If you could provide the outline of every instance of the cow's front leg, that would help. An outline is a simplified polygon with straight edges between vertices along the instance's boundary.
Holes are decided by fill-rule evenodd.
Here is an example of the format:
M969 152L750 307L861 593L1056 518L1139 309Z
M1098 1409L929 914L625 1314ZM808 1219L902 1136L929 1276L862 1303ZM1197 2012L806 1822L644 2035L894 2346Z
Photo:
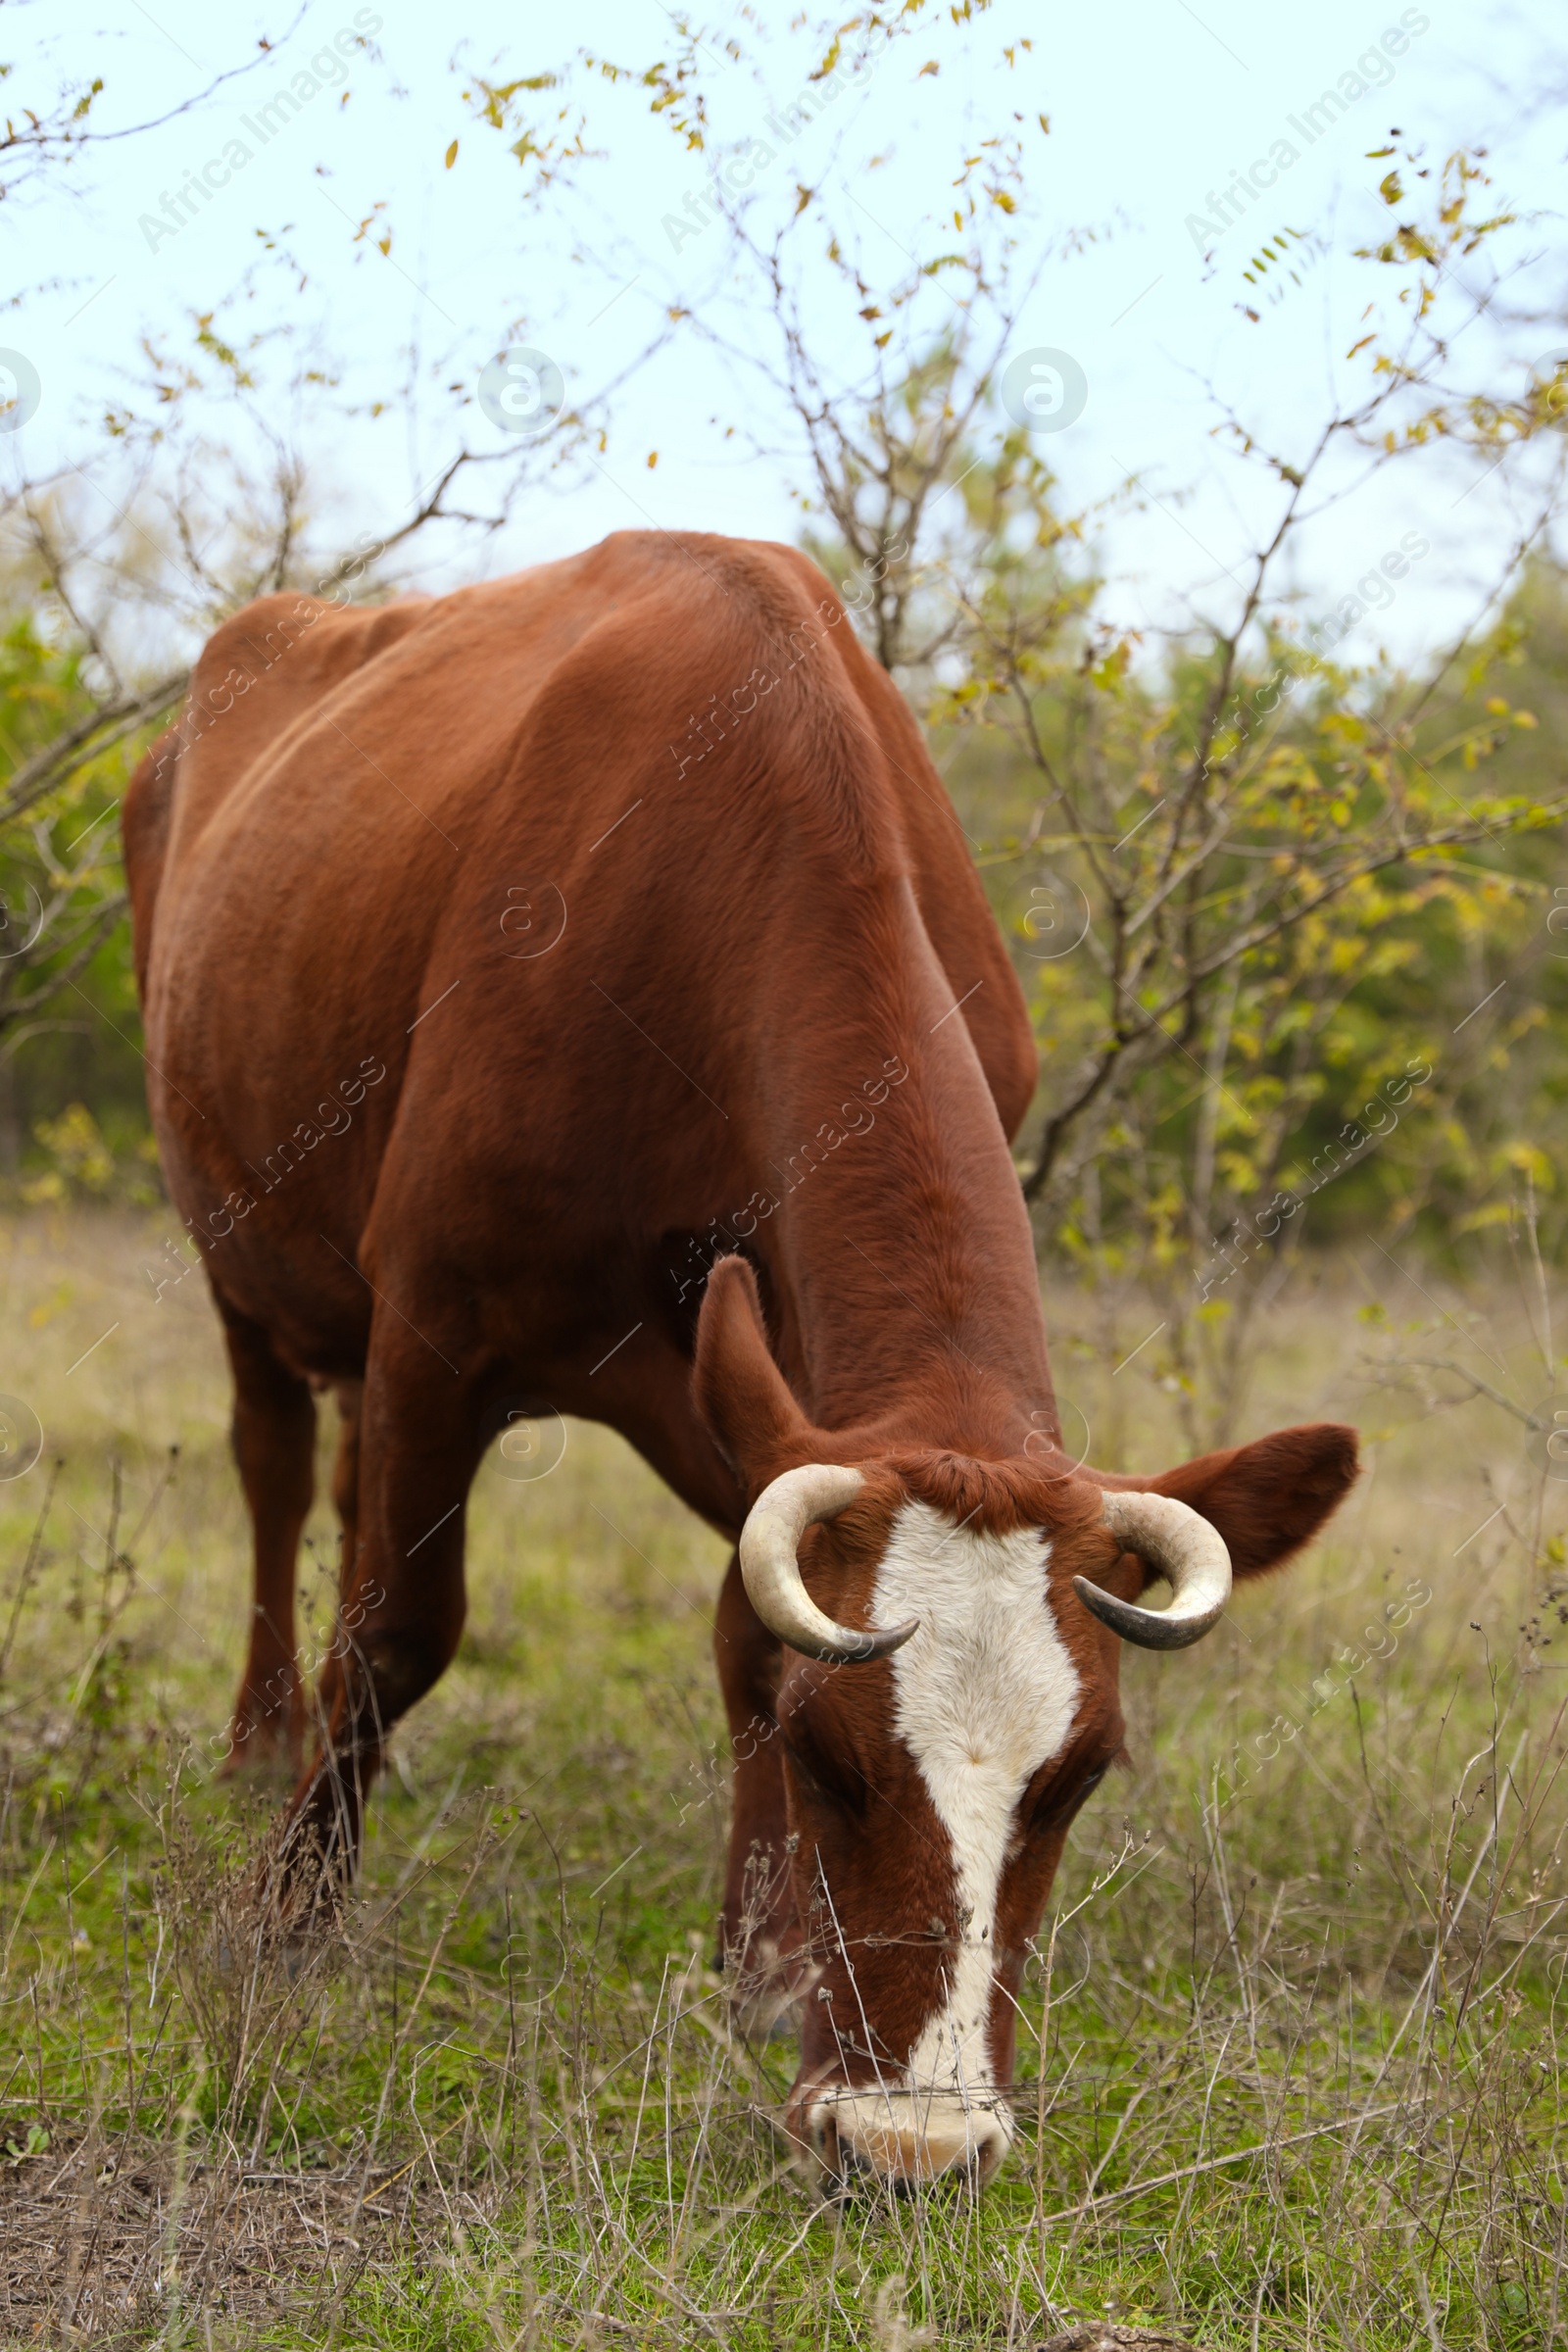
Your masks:
M732 2003L737 2026L748 2034L766 2034L799 1989L799 1929L791 1892L785 1788L774 1707L781 1656L780 1645L756 1617L746 1593L737 1553L731 1560L720 1593L714 1628L714 1651L729 1730L733 1764L731 1834L720 1933L720 1957L732 1977Z
M466 1610L463 1559L466 1498L478 1457L478 1415L468 1381L447 1362L458 1343L437 1353L424 1316L417 1331L378 1305L356 1427L353 1495L345 1494L345 1575L339 1629L316 1690L317 1750L292 1799L284 1833L283 1877L289 1902L327 1909L358 1865L366 1797L381 1766L390 1728L437 1680L457 1650Z

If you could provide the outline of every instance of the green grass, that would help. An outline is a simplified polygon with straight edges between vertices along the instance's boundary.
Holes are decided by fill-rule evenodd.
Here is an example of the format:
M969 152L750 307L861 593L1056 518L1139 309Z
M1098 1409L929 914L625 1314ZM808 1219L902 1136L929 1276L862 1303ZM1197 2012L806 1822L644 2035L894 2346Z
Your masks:
M1221 1629L1191 1654L1124 1661L1131 1771L1104 1784L1077 1824L1026 1991L1016 2151L989 2194L819 2206L768 2122L794 2072L790 2043L734 2044L710 1958L726 1824L725 1768L707 1626L724 1550L615 1439L575 1424L560 1470L530 1486L481 1472L470 1524L470 1624L456 1667L399 1733L345 1933L296 1975L259 1955L250 1880L275 1791L212 1778L244 1632L246 1529L226 1448L227 1382L198 1275L157 1300L146 1278L163 1227L36 1216L0 1228L1 1386L32 1403L48 1436L40 1466L0 1493L0 2342L381 2347L1026 2345L1082 2316L1169 2323L1206 2346L1538 2348L1568 2335L1559 2009L1564 1955L1561 1529L1568 1491L1544 1476L1518 1416L1483 1396L1438 1411L1469 1384L1413 1363L1442 1353L1528 1407L1550 1386L1521 1302L1423 1298L1390 1276L1385 1323L1363 1321L1352 1271L1298 1281L1275 1308L1248 1430L1328 1412L1370 1434L1370 1471L1327 1542L1285 1579L1238 1598ZM1152 1470L1186 1452L1157 1342L1110 1378L1157 1314L1132 1294L1051 1296L1060 1384L1096 1431L1097 1462ZM334 1528L318 1508L303 1569L305 1639L327 1640Z

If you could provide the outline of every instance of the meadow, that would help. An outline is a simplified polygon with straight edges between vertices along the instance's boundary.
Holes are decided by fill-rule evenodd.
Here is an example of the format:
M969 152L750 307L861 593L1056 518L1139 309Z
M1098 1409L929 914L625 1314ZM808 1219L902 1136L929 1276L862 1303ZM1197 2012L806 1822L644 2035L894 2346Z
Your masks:
M469 1513L470 1618L458 1663L398 1733L349 1914L307 1963L285 1963L259 1938L252 1877L278 1787L217 1774L249 1605L246 1526L227 1448L227 1371L199 1270L181 1278L170 1214L39 1210L0 1223L1 1385L43 1423L42 1458L0 1488L0 2343L350 2348L1029 2346L1086 2317L1160 2324L1213 2351L1533 2352L1568 2337L1562 2053L1566 1485L1539 1425L1558 1379L1550 1288L1498 1261L1469 1287L1376 1250L1299 1264L1272 1303L1240 1435L1313 1416L1354 1420L1367 1439L1364 1479L1324 1541L1288 1574L1245 1592L1195 1651L1123 1659L1129 1757L1080 1815L1028 1977L1013 2154L992 2191L823 2204L792 2167L770 2120L794 2072L791 2041L734 2039L712 1950L728 1799L709 1622L726 1549L609 1433L576 1424L551 1476L516 1483L487 1460ZM1057 1383L1099 1466L1152 1471L1186 1454L1180 1389L1138 1292L1046 1281ZM301 1568L303 1641L329 1643L337 1537L324 1488L335 1412L323 1403L320 1494Z

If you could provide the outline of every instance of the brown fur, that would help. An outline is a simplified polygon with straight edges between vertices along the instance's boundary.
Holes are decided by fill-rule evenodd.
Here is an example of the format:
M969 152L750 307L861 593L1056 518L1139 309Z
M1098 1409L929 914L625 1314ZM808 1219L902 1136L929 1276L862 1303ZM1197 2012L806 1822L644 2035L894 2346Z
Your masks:
M1136 1595L1145 1572L1097 1526L1101 1486L1039 1440L1055 1422L1030 1231L1008 1151L1034 1090L1035 1056L1021 995L919 731L814 568L788 548L625 533L577 558L446 598L367 612L269 597L221 628L199 662L186 719L137 772L123 819L154 1116L172 1197L200 1243L235 1366L237 1447L256 1530L258 1614L235 1718L259 1747L299 1730L299 1692L276 1678L293 1645L292 1554L309 1495L311 1386L337 1384L349 1413L334 1487L346 1528L344 1591L364 1604L355 1645L322 1679L327 1737L294 1797L295 1852L349 1862L386 1729L442 1672L462 1632L464 1497L490 1435L518 1399L617 1427L695 1509L731 1534L767 1479L811 1457L857 1463L868 1476L860 1501L802 1551L823 1606L863 1616L892 1515L909 1495L998 1532L1038 1525L1054 1539L1048 1595L1088 1694L1068 1751L1026 1796L1000 1921L1002 1984L1014 1983L1086 1776L1120 1746L1115 1642L1071 1594L1077 1571ZM821 1967L832 2001L808 2002L804 2082L906 2053L940 1982L953 1920L953 1863L916 1767L891 1730L888 1666L831 1670L781 1651L753 1616L733 1561L718 1605L715 1650L738 1761L724 1936L735 1957ZM1150 1481L1211 1514L1249 1574L1304 1543L1354 1476L1351 1432L1305 1429ZM518 957L515 916L522 890L565 920L549 952ZM991 2040L999 2079L1011 2064L1010 2009L999 1994Z

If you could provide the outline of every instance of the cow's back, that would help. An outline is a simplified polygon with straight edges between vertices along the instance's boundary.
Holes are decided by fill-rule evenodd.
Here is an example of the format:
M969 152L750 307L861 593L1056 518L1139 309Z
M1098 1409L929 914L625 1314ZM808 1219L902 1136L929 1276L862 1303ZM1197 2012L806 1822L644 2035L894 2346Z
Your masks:
M176 758L164 760L127 817L127 856L157 882L134 887L154 1112L175 1199L201 1231L221 1208L213 1274L253 1314L291 1285L306 1322L299 1236L349 1263L360 1253L394 1140L400 1155L399 1206L488 1266L500 1245L475 1224L474 1196L511 1187L521 1226L567 1200L580 1220L597 1204L605 1235L623 1229L629 1172L622 1126L662 1068L624 1008L652 972L667 978L676 1061L720 1067L735 1090L766 1085L753 1054L763 929L808 954L814 926L854 991L852 896L869 881L906 874L1010 1133L1033 1085L1033 1052L1021 997L946 797L897 691L861 651L821 575L787 548L636 533L507 581L368 612L269 598L224 625L201 658ZM558 906L567 939L548 956L517 956L505 928L515 899L538 887L540 923ZM688 1142L662 1124L661 1167L677 1201ZM764 700L748 683L772 662L780 682Z

